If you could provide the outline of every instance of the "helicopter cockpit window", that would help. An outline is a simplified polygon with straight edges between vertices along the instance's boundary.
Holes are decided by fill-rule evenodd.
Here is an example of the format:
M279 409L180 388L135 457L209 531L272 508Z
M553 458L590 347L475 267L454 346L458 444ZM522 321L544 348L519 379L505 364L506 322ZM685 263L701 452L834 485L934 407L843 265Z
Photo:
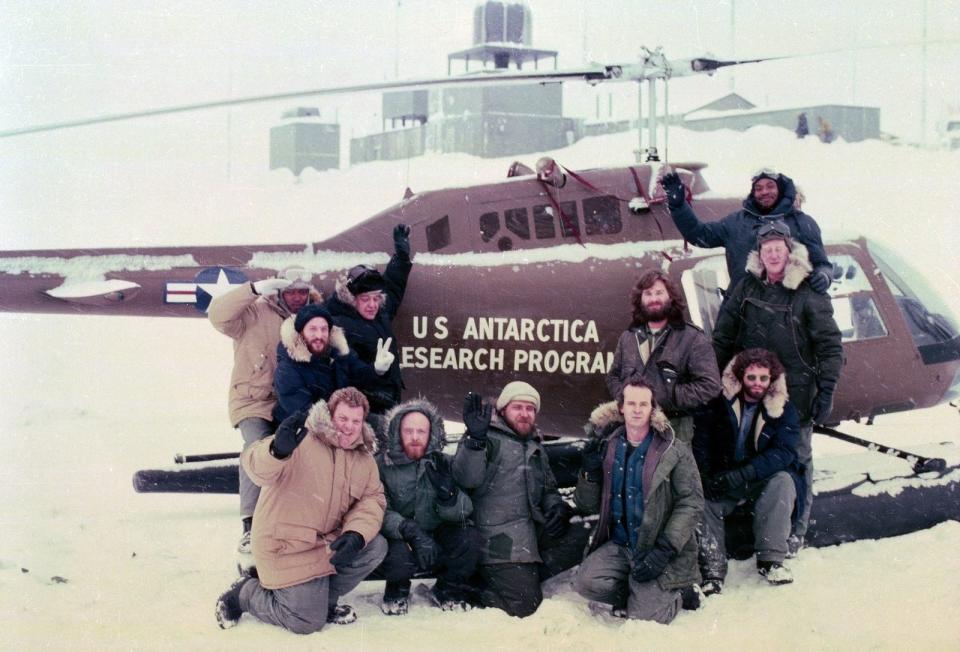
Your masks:
M504 211L505 225L507 229L522 239L526 240L530 239L530 228L528 216L526 208L517 208L515 209L508 209Z
M724 255L706 257L692 268L683 272L681 279L681 283L687 302L692 321L698 326L702 328L708 337L712 335L712 331L717 319L723 297L721 291L729 285L729 278Z
M583 200L584 216L587 235L603 235L619 233L622 229L619 200L613 196L592 197Z
M872 289L863 269L852 255L832 255L830 261L833 265L833 282L830 289L830 295L834 313L834 318L841 331L842 341L847 342L884 337L889 334L874 300L871 295Z
M937 292L932 289L924 278L894 252L873 242L869 242L868 246L909 328L912 337L926 365L949 359L956 359L956 341L958 330L949 308L942 302Z
M579 237L580 231L578 219L577 203L572 201L558 203L562 215L556 216L557 210L552 204L534 206L533 210L535 234L538 239L554 238L556 233L555 227L559 216L560 233L562 238L574 238Z
M499 230L500 226L498 213L494 212L490 212L481 215L479 219L480 231L483 242L490 242Z
M426 226L427 245L430 252L435 251L443 248L449 245L451 240L449 216L445 216Z

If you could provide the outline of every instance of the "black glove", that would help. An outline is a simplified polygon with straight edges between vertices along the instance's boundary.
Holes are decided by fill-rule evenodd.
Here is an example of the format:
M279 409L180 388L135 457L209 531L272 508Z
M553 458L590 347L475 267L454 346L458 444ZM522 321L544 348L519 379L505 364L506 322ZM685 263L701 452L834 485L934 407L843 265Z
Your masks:
M678 174L674 172L665 175L661 180L661 184L667 197L668 206L672 209L676 209L681 207L685 200L685 188Z
M476 448L483 448L487 440L487 432L492 416L491 406L484 403L480 395L470 392L465 396L463 407L463 421L465 425L467 437L477 444Z
M825 271L821 270L815 272L808 277L807 281L811 288L817 292L822 294L826 294L832 282L830 274Z
M345 531L328 546L334 553L329 561L335 567L341 565L347 564L351 562L359 551L363 549L365 545L362 535L354 531Z
M566 533L572 513L571 509L562 500L545 514L545 521L544 528L548 536L552 538L560 538Z
M304 425L309 413L309 409L304 409L289 416L281 423L276 432L274 440L269 448L273 456L279 459L284 459L290 456L308 433L307 429Z
M636 559L632 573L633 579L639 583L651 581L660 576L675 554L673 550L667 542L661 538L657 542L653 548L648 551L645 555Z
M399 224L394 227L393 236L396 253L403 255L409 258L411 252L409 239L410 227L404 224Z
M437 544L432 537L427 534L420 528L416 522L410 519L405 519L401 524L399 528L400 533L404 540L410 545L417 560L418 565L421 569L426 570L432 569L436 562L439 554L439 549Z
M581 469L583 473L590 482L596 483L600 481L602 473L602 468L603 460L601 454L602 439L593 436L581 451Z
M820 391L817 396L812 407L811 413L811 417L814 423L820 425L824 425L829 418L833 408L833 396L832 392L828 392Z
M720 496L730 493L744 486L750 481L754 480L756 476L756 472L752 465L747 465L740 468L721 473L715 475L710 482L710 490L713 495Z
M436 491L438 503L449 507L455 501L457 493L457 487L453 479L451 461L440 451L433 451L426 456L425 465L425 472L429 481Z

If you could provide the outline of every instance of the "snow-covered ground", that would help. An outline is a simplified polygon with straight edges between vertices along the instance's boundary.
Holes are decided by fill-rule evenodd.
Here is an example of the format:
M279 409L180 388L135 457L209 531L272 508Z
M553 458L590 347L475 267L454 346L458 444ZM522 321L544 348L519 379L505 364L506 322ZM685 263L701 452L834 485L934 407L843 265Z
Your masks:
M362 615L358 623L302 638L245 618L237 629L220 631L213 618L213 602L235 577L233 549L239 533L236 496L138 495L130 480L135 470L170 465L172 454L236 450L240 441L226 419L226 390L232 358L230 342L204 321L0 314L0 421L4 462L0 485L0 646L4 649L263 649L284 646L314 649L397 650L618 650L708 647L712 649L960 649L960 605L954 590L960 567L960 523L950 522L907 536L804 551L792 564L797 582L776 589L760 582L750 562L734 562L727 589L698 612L684 612L670 627L597 618L561 580L536 615L520 621L491 610L447 615L415 601L408 618L383 617L377 607L382 584L362 584L349 599ZM4 248L149 244L316 241L397 201L407 184L421 190L503 177L509 161L453 155L304 175L297 183L285 172L246 171L242 182L196 176L190 165L165 167L162 176L139 164L58 173L31 168L27 139L4 147L37 175L22 176L14 192L3 191ZM862 234L882 240L915 263L942 291L942 298L960 314L956 177L960 171L960 153L922 151L874 142L824 145L812 139L797 141L790 132L759 128L744 134L671 132L671 150L711 162L706 175L715 191L742 196L752 171L771 164L793 176L807 193L806 210L819 219L828 239ZM845 424L846 431L895 445L935 452L928 442L953 442L945 449L956 458L959 416L955 408L942 407L879 418L874 426ZM624 134L585 140L554 155L572 168L628 163L635 136ZM827 464L848 466L863 458L863 450L817 437L814 453ZM880 459L880 464L908 471L906 462ZM67 152L61 171L80 160Z

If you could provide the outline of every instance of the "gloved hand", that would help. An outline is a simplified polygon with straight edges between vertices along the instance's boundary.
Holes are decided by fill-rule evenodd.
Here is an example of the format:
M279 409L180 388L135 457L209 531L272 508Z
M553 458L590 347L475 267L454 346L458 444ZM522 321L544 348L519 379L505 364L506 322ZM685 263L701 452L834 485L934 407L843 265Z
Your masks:
M439 553L439 549L437 544L434 539L422 530L416 522L410 519L405 519L399 527L400 534L403 538L411 547L421 569L427 570L433 568L437 560Z
M565 534L568 528L572 510L567 506L565 502L561 501L554 506L545 516L545 523L544 527L547 535L553 538L560 538Z
M382 375L386 373L394 362L395 356L389 349L392 342L392 338L388 338L384 341L381 337L377 343L377 350L374 362L374 367L377 374Z
M833 392L828 392L820 391L817 396L812 407L811 413L811 417L814 423L818 425L824 425L829 418L833 408Z
M395 252L398 254L404 255L409 258L411 252L409 239L410 227L404 224L399 224L394 227L393 236L395 248Z
M331 326L328 343L338 356L344 356L349 354L349 346L347 342L345 334L342 328L338 326Z
M252 284L254 292L259 295L266 296L282 290L291 285L292 281L281 278L270 278L257 281Z
M453 478L450 460L440 451L433 451L426 456L425 465L425 472L429 481L436 491L438 502L443 505L448 505L452 504L457 494L457 487Z
M273 441L270 446L270 453L278 459L284 459L290 456L308 433L305 422L309 414L309 409L305 409L288 416L280 425L277 430Z
M463 408L463 421L465 425L467 437L479 445L485 445L487 438L487 430L489 427L492 416L492 411L491 406L484 403L480 395L470 392L465 397Z
M639 583L651 581L660 576L675 554L669 543L661 538L657 542L654 547L647 552L644 556L635 559L634 567L632 571L632 578Z
M736 469L717 474L710 480L710 490L713 495L720 496L730 493L742 487L756 478L756 472L752 465L748 465Z
M821 270L815 272L808 277L807 281L811 288L817 292L822 294L826 294L832 282L832 277L825 271Z
M581 451L581 470L590 482L596 483L600 481L602 473L602 467L603 461L601 455L601 448L602 440L598 437L592 437Z
M365 545L362 535L354 531L345 531L328 546L334 553L330 560L331 565L336 566L350 563L356 555Z
M674 209L680 208L683 204L685 200L685 188L679 176L675 171L662 176L661 184L667 197L667 201L669 208Z

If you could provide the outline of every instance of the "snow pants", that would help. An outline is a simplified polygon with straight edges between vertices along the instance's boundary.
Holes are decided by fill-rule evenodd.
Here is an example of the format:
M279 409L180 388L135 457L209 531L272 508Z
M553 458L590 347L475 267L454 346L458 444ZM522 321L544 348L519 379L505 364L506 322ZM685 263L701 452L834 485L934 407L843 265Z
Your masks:
M717 500L707 499L705 505L699 551L700 567L704 580L716 579L723 580L727 571L724 520L740 503L747 502L753 504L753 519L754 547L758 561L783 562L787 553L787 541L791 528L791 518L796 498L796 488L792 477L786 471L780 471L762 481L751 483L733 493L726 494Z
M419 573L435 573L438 586L466 593L468 580L474 573L479 559L483 541L477 529L473 527L450 524L444 524L429 533L438 544L440 551L436 564L431 568L420 567L415 555L406 542L399 539L388 539L388 550L380 569L389 586L393 585L394 590L408 592L412 578Z
M541 586L542 582L580 563L589 537L589 531L572 523L563 537L551 538L541 531L538 540L538 548L542 563L513 563L481 564L478 569L482 586L481 601L484 606L498 608L512 616L525 617L534 613L543 600Z
M793 534L802 537L806 536L813 499L813 475L812 446L813 426L809 425L799 428L799 444L797 450L798 463L803 465L805 469L804 473L806 485L806 493L803 508L793 529Z
M272 422L258 417L248 417L240 421L237 426L243 439L243 451L254 443L273 433L274 429ZM241 512L241 517L252 517L255 509L260 492L260 487L253 483L244 469L242 462L239 466L239 488Z
M631 576L633 565L632 555L628 547L608 541L586 557L581 564L576 582L576 590L585 598L617 606L626 605L628 619L633 619L654 621L661 624L670 624L680 610L682 605L681 591L677 590L663 590L656 580L640 583Z
M272 590L263 588L256 578L243 585L240 594L240 608L264 622L279 626L297 634L309 634L320 630L326 625L329 608L336 605L341 596L351 591L380 564L387 552L387 543L382 536L378 535L348 563L337 566L337 574L313 579L291 587Z

